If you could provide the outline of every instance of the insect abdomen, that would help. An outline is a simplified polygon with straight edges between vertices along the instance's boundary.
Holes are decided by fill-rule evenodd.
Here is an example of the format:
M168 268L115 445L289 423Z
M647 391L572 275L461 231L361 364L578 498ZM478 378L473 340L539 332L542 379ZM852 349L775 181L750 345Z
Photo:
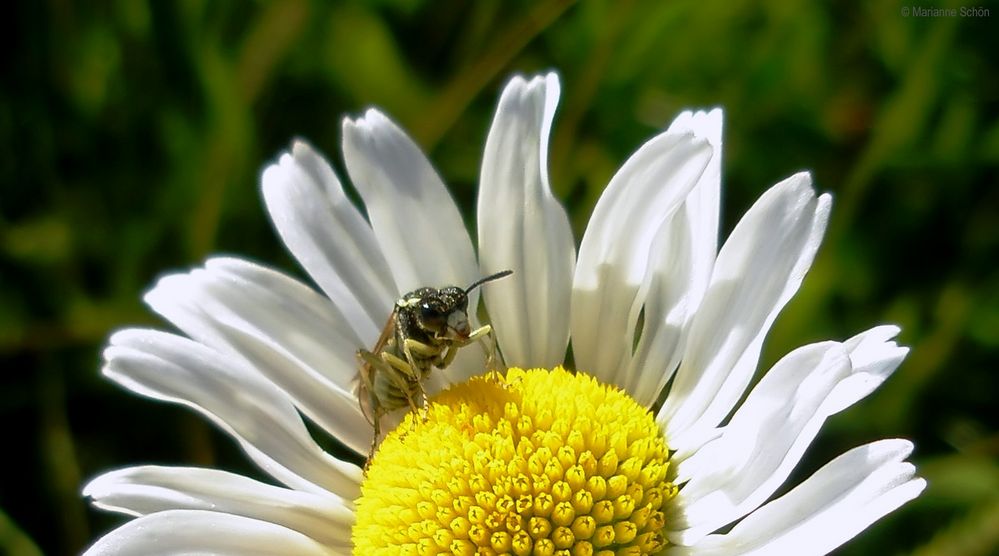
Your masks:
M432 369L431 361L422 357L414 357L418 368L414 370L420 375L418 379L407 376L401 371L393 369L391 373L384 372L374 373L373 385L375 397L384 411L389 412L409 405L409 401L418 397L420 393L420 383L427 379ZM405 360L405 355L394 344L386 348L394 355Z

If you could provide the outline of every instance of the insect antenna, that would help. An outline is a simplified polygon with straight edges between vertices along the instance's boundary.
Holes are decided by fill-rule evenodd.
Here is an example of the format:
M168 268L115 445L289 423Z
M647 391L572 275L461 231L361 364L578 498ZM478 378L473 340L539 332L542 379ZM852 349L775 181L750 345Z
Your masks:
M485 283L505 277L510 275L514 272L511 270L504 270L483 278L475 282L466 288L465 289L466 294L470 292L475 288L480 286Z

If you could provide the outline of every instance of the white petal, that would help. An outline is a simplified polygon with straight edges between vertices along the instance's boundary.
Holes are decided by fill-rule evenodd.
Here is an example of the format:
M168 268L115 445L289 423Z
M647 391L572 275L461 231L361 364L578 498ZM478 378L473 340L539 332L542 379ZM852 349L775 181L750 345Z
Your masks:
M563 361L568 340L569 298L575 258L574 240L565 210L552 195L548 181L547 153L550 130L559 95L559 80L553 72L528 81L515 76L504 89L485 147L478 204L480 266L485 275L512 268L514 274L483 288L490 318L507 365L525 367L553 367Z
M297 408L343 444L360 454L365 454L370 446L373 430L361 412L356 393L337 388L313 369L294 357L282 346L246 327L244 323L219 321L219 330L253 363L254 368L291 397Z
M219 351L247 362L290 395L301 410L333 436L359 453L366 453L370 444L371 430L360 411L351 383L357 372L356 351L363 345L338 311L328 300L292 278L238 259L211 259L204 270L164 277L145 297L149 304L193 338Z
M370 221L399 290L396 296L423 287L441 287L451 285L466 287L481 277L469 235L455 203L439 177L417 145L393 122L376 110L370 109L358 120L345 119L343 123L343 147L346 166L353 183L364 201ZM461 350L447 372L447 377L457 382L483 371L484 351L474 348ZM470 322L476 327L475 309L478 305L479 294L477 290L469 293ZM435 375L435 382L428 386L428 393L433 393L439 375Z
M179 467L141 466L109 472L91 481L82 492L94 505L103 509L139 516L169 510L206 510L242 516L280 525L303 534L327 546L350 547L351 528L355 520L352 502L346 502L332 495L320 495L268 485L243 476L214 469Z
M707 112L682 112L670 125L669 130L676 133L688 131L693 132L696 136L706 138L712 147L712 156L697 184L685 200L683 212L687 215L691 232L693 267L693 288L691 294L691 302L699 302L707 288L717 253L720 211L720 184L723 144L723 112L719 107Z
M851 352L851 360L853 367L853 374L846 380L839 384L826 404L830 415L841 411L869 394L882 384L897 368L908 353L908 348L899 346L892 340L901 330L895 325L883 325L862 333L844 342L845 347Z
M706 140L697 138L691 133L664 132L646 143L627 161L612 179L596 205L581 243L574 277L570 323L573 351L577 368L590 373L605 382L618 384L630 359L633 336L641 300L637 297L647 271L650 245L663 222L674 212L697 182L711 157L711 147Z
M748 385L755 369L764 337L779 312L797 290L813 259L825 229L831 201L827 194L816 199L808 174L797 174L773 187L760 198L741 220L720 252L713 271L710 286L693 320L681 364L668 397L656 420L665 425L670 447L687 453L702 444L711 432L731 410Z
M644 320L640 338L626 372L621 375L620 385L642 405L651 406L675 370L680 358L687 333L689 320L696 310L698 300L694 291L694 263L691 230L688 214L679 210L661 229L650 249L648 274L637 296L644 299L644 307L632 307L633 312L644 310Z
M161 279L143 298L156 311L170 320L192 337L221 351L239 353L220 338L203 320L232 320L245 321L261 334L282 345L297 358L307 363L342 389L349 389L356 372L355 352L364 345L344 316L328 299L295 279L274 270L239 259L219 257L207 260L204 270L198 269L186 274L171 275Z
M851 369L848 354L840 343L824 342L799 348L783 358L765 375L733 417L721 437L706 444L690 457L679 464L677 482L686 482L678 496L677 515L669 516L674 529L667 534L673 543L693 545L702 537L758 507L783 483L817 433L826 417L818 408L840 380L849 375Z
M268 522L223 513L191 510L170 510L135 519L116 529L100 539L85 552L83 556L185 556L195 554L209 554L217 556L270 556L276 554L300 556L314 556L349 555L349 550L324 547L318 542L290 529Z
M913 444L904 440L884 440L853 449L832 461L785 495L767 504L748 516L726 534L708 536L692 547L676 547L666 552L671 556L682 555L705 556L794 554L804 556L820 556L828 553L855 536L874 522L919 495L926 485L925 480L914 477L915 468L904 460L911 452Z
M132 329L115 333L104 352L105 364L103 371L106 376L140 395L188 406L200 412L235 437L246 452L259 466L280 481L296 489L322 493L324 489L346 499L354 499L359 493L361 471L357 466L339 460L324 452L311 437L290 399L272 384L243 362L185 338L157 331Z
M264 170L261 180L263 195L271 218L279 234L289 249L315 281L344 313L366 345L376 340L398 293L390 273L388 265L369 225L346 196L340 183L329 164L305 142L295 141L291 154L283 154L277 162Z
M906 350L889 341L898 331L898 327L882 326L865 332L844 343L822 342L797 349L780 360L758 383L724 429L721 437L704 445L694 455L678 463L677 482L686 482L678 497L680 512L669 520L674 526L670 537L681 544L695 544L699 538L749 513L769 498L786 480L828 417L868 394L896 368Z
M655 401L679 363L690 322L705 293L716 256L719 212L722 113L719 108L709 112L683 112L668 128L674 132L689 131L708 140L712 148L712 156L700 178L680 209L662 225L650 248L647 274L637 297L645 302L643 307L633 306L633 311L644 310L644 322L640 339L622 384L640 404L649 406ZM635 313L629 319L638 319Z
M345 119L343 126L343 144L346 167L353 183L363 199L377 240L386 256L400 294L425 286L441 287L447 285L467 286L479 278L471 241L455 204L440 178L416 144L393 122L376 110L370 109L358 120Z

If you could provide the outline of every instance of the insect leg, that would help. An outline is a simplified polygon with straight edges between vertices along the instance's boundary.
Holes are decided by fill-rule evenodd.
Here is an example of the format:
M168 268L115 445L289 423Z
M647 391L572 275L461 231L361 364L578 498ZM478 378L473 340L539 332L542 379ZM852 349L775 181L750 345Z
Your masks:
M404 350L409 358L414 353L427 358L436 356L441 352L441 348L426 344L408 337L404 342Z
M496 348L495 339L492 333L492 329L490 325L486 324L472 332L467 339L455 343L458 346L464 346L477 341L481 340L481 345L486 358L485 364L488 375L498 382L502 371L496 361L497 352Z
M415 364L414 352L420 355L425 359L432 359L440 356L441 348L428 345L410 338L407 338L403 343L403 351L415 372L421 368ZM423 377L422 374L416 377L416 387L419 393L421 410L419 413L425 420L427 417L426 408L428 404L428 398L423 383Z
M489 374L494 380L499 381L501 373L501 369L505 369L505 364L501 362L497 363L497 355L498 355L495 336L491 334L487 334L482 339L482 346L486 356L485 367Z
M459 345L451 345L448 349L445 355L442 360L438 366L440 369L444 369L448 367L453 361L457 354Z
M377 356L367 350L361 349L356 354L359 361L359 370L357 375L358 395L358 401L363 415L368 422L373 426L375 425L371 412L375 411L378 404L378 399L374 389L373 378L376 369L381 368L381 363ZM367 404L364 400L364 396L367 396Z
M466 345L478 340L485 336L490 335L492 331L490 324L486 324L473 331L469 334L468 338L462 341L462 345Z
M392 372L385 369L384 364L377 356L364 349L358 351L357 356L363 363L359 372L359 376L361 380L362 390L366 390L369 400L369 405L374 414L369 416L364 408L364 403L361 404L362 412L373 428L373 434L368 456L364 468L365 472L372 459L378 444L380 433L380 420L384 411L378 399L372 379L373 373L377 370L381 372Z
M422 391L422 386L418 372L415 367L411 366L408 362L389 352L382 352L380 355L384 364L389 367L387 376L393 380L400 392L404 394L409 405L414 412L418 412L419 410L411 392L413 383Z
M415 366L394 354L387 352L382 352L380 355L383 361L389 365L393 369L397 370L402 373L408 378L415 380L420 378Z

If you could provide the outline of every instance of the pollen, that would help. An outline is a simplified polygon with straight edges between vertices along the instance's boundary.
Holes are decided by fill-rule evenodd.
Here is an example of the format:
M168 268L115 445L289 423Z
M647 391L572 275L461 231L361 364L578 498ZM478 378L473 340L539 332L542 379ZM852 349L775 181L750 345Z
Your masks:
M676 494L678 488L668 480L669 450L651 413L623 392L582 373L575 374L559 369L509 369L505 377L477 377L452 387L431 399L423 415L408 414L400 425L385 438L367 469L352 534L355 555L461 555L484 554L546 555L649 555L666 547L664 507Z

